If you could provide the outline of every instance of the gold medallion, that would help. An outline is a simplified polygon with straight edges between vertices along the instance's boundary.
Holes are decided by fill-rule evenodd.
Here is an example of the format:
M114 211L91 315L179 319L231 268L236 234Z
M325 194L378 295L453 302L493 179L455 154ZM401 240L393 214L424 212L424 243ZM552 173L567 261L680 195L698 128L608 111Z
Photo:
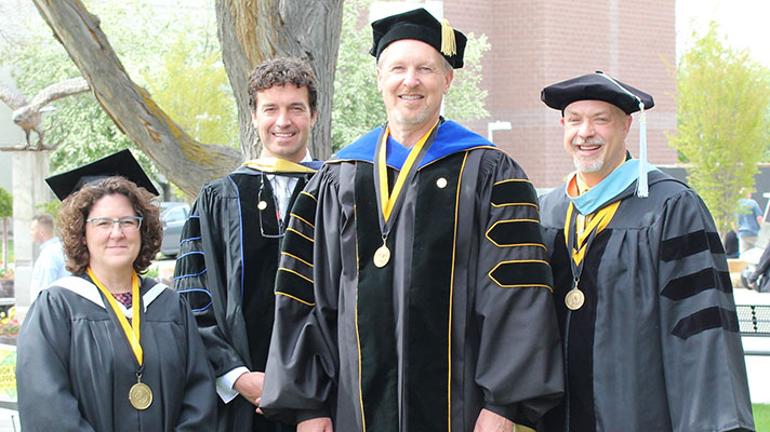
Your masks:
M583 292L576 287L568 292L565 297L565 304L567 308L574 311L579 309L583 306L585 299Z
M140 410L145 410L151 405L153 400L153 396L152 391L149 386L141 382L138 382L132 386L129 391L129 400L131 404L135 409Z
M374 254L373 261L376 267L381 268L387 265L391 257L391 253L387 246L383 244L383 245L376 250Z
M265 210L267 207L267 203L264 201L260 201L257 206L260 211Z

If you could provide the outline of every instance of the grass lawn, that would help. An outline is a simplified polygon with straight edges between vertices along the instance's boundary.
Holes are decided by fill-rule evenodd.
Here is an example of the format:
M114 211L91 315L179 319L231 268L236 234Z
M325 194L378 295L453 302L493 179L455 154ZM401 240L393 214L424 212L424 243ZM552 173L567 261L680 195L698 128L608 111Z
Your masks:
M757 432L770 432L770 405L766 404L753 404L753 411L756 429Z

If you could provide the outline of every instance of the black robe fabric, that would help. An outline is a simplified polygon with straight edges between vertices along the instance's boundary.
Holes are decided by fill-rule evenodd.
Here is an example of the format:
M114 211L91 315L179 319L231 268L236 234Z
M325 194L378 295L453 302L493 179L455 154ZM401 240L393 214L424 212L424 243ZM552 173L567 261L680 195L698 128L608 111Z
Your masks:
M279 258L279 238L262 237L262 233L273 237L279 232L272 186L265 173L248 167L243 167L229 175L205 185L194 203L190 217L183 230L175 271L174 284L176 289L189 300L216 377L220 377L235 368L243 366L252 371L265 371L275 305L273 290ZM255 413L256 406L240 396L226 404L219 398L218 432L268 431L272 432L293 431L293 426L272 422ZM296 175L298 180L290 203L306 183L308 175ZM258 205L260 199L268 205L261 211Z
M531 424L558 402L562 392L562 364L551 290L551 278L539 229L535 191L518 164L476 134L480 147L448 152L421 166L411 183L404 186L404 202L387 241L392 256L385 268L376 268L371 257L383 243L379 227L372 162L357 160L329 161L300 195L294 207L276 283L276 319L261 406L268 416L294 421L329 415L336 431L401 431L406 432L471 431L482 407L524 424ZM452 136L441 136L446 127L458 131L458 126L447 121L438 128L438 137L430 148L434 155L453 143Z
M570 202L562 186L541 198L542 223L555 283L554 297L564 345L567 391L563 403L547 414L539 431L637 431L676 432L747 430L754 429L743 355L730 279L723 249L712 219L702 200L687 186L658 171L649 173L649 198L637 198L634 183L604 205L620 201L617 211L607 227L597 235L584 257L584 271L579 285L585 296L585 304L577 311L568 311L563 300L573 284L564 232L565 218Z
M141 344L144 352L143 381L153 390L153 401L147 410L139 411L130 405L128 397L130 387L136 383L136 360L125 335L108 303L87 277L72 276L55 282L38 296L25 318L18 341L16 370L19 414L23 430L29 432L105 431L146 432L211 430L216 424L214 379L192 315L186 302L174 291L148 278L142 278L140 292L142 296ZM124 313L130 319L130 308Z

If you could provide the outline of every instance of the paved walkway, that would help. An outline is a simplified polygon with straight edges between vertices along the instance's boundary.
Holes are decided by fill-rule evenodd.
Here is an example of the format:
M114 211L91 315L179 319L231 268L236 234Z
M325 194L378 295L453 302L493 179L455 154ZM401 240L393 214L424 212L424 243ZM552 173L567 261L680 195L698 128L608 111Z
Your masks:
M18 414L16 411L8 409L0 408L0 432L20 432L21 430L19 424Z
M757 403L770 404L770 373L770 356L746 356L745 359L752 403ZM735 288L734 295L736 304L770 305L770 293L763 293L741 288ZM770 338L758 338L743 338L743 344L745 349L770 349Z

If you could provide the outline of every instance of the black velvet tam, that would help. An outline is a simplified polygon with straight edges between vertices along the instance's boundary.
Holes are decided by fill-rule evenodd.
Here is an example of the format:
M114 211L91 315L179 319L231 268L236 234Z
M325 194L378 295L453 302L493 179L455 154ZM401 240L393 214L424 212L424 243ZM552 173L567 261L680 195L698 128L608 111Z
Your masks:
M652 96L620 81L614 79L598 70L596 73L586 75L553 84L544 88L541 92L541 100L549 107L563 111L571 103L582 100L598 100L607 102L616 106L623 110L627 115L640 110L639 103L643 101L645 110L654 107L654 101Z

